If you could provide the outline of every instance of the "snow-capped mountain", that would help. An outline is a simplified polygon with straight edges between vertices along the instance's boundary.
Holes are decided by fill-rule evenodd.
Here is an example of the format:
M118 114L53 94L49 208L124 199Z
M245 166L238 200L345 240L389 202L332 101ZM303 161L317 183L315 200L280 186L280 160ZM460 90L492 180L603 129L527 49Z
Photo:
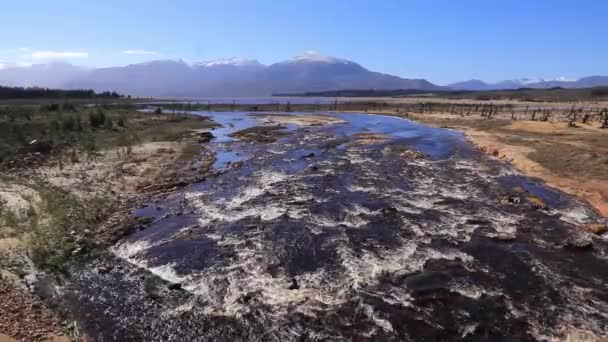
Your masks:
M313 52L307 52L287 60L266 66L255 60L242 58L232 58L193 63L189 63L179 60L159 60L119 67L96 69L65 82L62 87L77 88L88 88L100 91L113 90L123 94L138 96L187 97L208 96L267 96L275 93L321 91L344 89L414 89L435 90L443 88L421 79L407 79L371 71L354 62ZM2 80L0 71L0 85Z
M316 51L307 51L290 59L277 63L278 64L304 63L316 63L339 64L348 64L355 63L344 59L340 59L335 57L323 55Z
M258 61L254 59L240 58L226 58L224 59L219 59L208 61L200 62L196 62L192 64L195 67L207 67L228 66L233 66L240 67L247 66L260 67L264 66Z

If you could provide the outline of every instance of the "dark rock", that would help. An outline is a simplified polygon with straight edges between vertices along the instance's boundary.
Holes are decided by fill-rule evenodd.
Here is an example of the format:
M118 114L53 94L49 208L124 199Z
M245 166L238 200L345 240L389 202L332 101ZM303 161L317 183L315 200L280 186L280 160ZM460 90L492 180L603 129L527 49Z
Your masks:
M397 209L394 207L389 207L381 209L382 214L383 214L387 215L385 214L397 213Z
M198 138L199 143L207 143L216 137L210 132L208 131L204 131L206 132L201 132L199 135L199 140Z
M300 287L296 279L297 278L292 278L292 282L290 286L289 287L290 290L296 290L300 288Z
M306 159L311 158L315 156L315 153L312 152L308 154L301 157L301 159Z
M182 288L182 284L180 283L171 283L166 287L170 290L181 290Z
M466 222L466 224L475 225L489 225L490 223L489 221L481 219L467 219Z
M106 274L112 271L113 267L114 266L105 265L107 266L101 266L97 268L97 273L102 274Z
M252 293L248 293L239 298L239 302L246 304L250 302L253 297L253 295Z
M184 187L190 184L189 183L187 180L184 179L180 179L174 183L174 186L177 187Z
M232 162L231 167L234 169L241 167L243 165L243 161L238 161L233 163Z
M137 217L136 219L138 223L142 225L146 225L153 222L156 219L153 217Z
M593 242L591 238L587 236L579 236L571 238L567 241L564 245L565 248L573 250L578 250L582 251L589 250L593 249Z

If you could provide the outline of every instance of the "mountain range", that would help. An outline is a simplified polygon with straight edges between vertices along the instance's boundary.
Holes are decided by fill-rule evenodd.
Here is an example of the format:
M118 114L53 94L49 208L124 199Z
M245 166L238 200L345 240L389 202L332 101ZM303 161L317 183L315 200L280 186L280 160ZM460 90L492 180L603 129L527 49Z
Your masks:
M26 67L6 67L0 70L0 85L13 86L33 86L74 89L92 89L98 91L110 90L134 96L175 97L219 96L268 96L276 93L316 91L322 91L347 88L352 89L409 89L440 90L444 88L421 79L407 79L371 71L354 62L313 53L307 53L288 60L266 66L255 60L235 58L196 63L189 63L179 60L159 60L120 67L85 69L64 63L56 63Z
M450 84L445 87L455 90L485 91L490 90L510 90L524 88L541 89L545 89L558 87L563 88L585 88L603 86L608 86L608 76L591 76L574 80L556 79L552 80L536 79L525 79L507 80L495 83L488 83L474 79Z
M278 63L264 65L255 60L240 58L223 59L205 62L189 63L179 60L158 60L119 67L89 69L59 62L26 66L15 66L0 63L0 85L29 87L34 86L50 88L108 90L131 96L172 97L252 96L267 96L277 93L292 93L319 92L345 89L354 90L394 90L398 89L409 90L439 91L456 90L482 90L532 88L549 88L553 87L576 88L608 85L608 77L596 76L583 78L576 81L525 79L488 83L478 80L472 80L439 86L423 79L408 79L372 71L352 61L309 52Z

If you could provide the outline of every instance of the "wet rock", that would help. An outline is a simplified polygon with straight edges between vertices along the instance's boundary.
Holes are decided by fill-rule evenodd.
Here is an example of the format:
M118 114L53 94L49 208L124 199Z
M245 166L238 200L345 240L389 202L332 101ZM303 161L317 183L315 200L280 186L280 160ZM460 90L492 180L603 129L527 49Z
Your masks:
M189 183L187 180L183 179L178 179L174 184L174 186L179 188L184 187L190 184Z
M199 140L198 138L199 143L207 143L216 137L211 133L212 132L206 131L204 132L199 133Z
M511 233L498 233L491 236L490 237L495 240L505 242L510 242L516 240L516 235Z
M182 288L182 284L180 283L171 283L166 287L170 290L181 290Z
M239 302L243 304L248 304L251 300L253 298L253 294L252 293L248 293L239 298Z
M506 204L520 204L521 202L521 197L519 196L514 196L508 195L503 197L502 196L501 203Z
M419 151L410 149L409 149L400 153L400 156L407 159L413 159L415 160L420 159L424 159L428 157L423 153Z
M576 236L569 239L564 245L565 248L572 250L578 250L582 251L589 250L593 249L593 243L592 239L588 236L586 235L582 235L584 236Z
M302 159L307 159L311 158L315 156L315 153L311 152L311 153L305 155L300 158Z
M299 284L298 283L296 278L292 278L292 280L291 284L288 289L291 290L296 290L300 288Z
M540 198L534 195L529 195L527 199L533 209L541 210L545 210L548 209L548 205Z
M600 235L605 233L608 231L608 227L604 224L600 223L594 223L592 224L587 224L583 226L585 230L597 235Z
M388 214L392 214L397 213L397 209L394 207L386 207L388 208L383 208L381 209L381 213L385 215Z
M146 225L151 223L156 219L153 217L136 217L137 223L138 223L142 225Z
M106 266L99 266L97 269L97 273L102 274L106 274L112 271L113 270L113 266L109 265L104 265Z
M480 219L467 219L466 222L466 224L475 225L490 225L490 222L486 220Z

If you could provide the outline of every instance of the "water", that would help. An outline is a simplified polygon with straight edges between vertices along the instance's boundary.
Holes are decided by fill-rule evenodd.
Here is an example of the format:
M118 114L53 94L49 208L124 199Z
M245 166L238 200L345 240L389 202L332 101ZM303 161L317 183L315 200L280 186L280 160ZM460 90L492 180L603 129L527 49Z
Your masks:
M209 147L218 153L217 173L204 182L188 187L154 208L145 208L135 214L158 214L148 227L129 236L112 249L115 257L102 261L116 266L111 273L98 274L95 263L74 272L74 282L66 292L84 329L99 340L290 340L534 340L554 335L565 326L583 327L600 335L608 333L608 272L605 241L596 238L592 249L568 247L571 239L590 238L578 225L602 219L586 204L526 178L506 164L473 150L458 132L426 126L392 117L344 113L327 114L343 119L347 123L314 127L285 127L289 134L274 143L256 144L232 139L229 133L257 124L247 113L203 113L223 125L212 132L217 137ZM386 134L389 138L365 145L356 140L356 133ZM526 198L529 192L547 201L549 210L534 210ZM504 202L504 198L516 185L525 189L520 203ZM403 151L414 148L424 152L427 158L414 158ZM227 161L243 160L241 167L228 167ZM178 290L166 283L180 283Z
M209 104L213 105L222 104L251 105L278 104L330 104L335 102L335 98L321 97L278 97L256 97L252 98L248 97L224 98L220 97L198 98L179 100L172 100L172 102L185 104L189 103L196 104ZM167 102L145 102L141 104L162 104Z

